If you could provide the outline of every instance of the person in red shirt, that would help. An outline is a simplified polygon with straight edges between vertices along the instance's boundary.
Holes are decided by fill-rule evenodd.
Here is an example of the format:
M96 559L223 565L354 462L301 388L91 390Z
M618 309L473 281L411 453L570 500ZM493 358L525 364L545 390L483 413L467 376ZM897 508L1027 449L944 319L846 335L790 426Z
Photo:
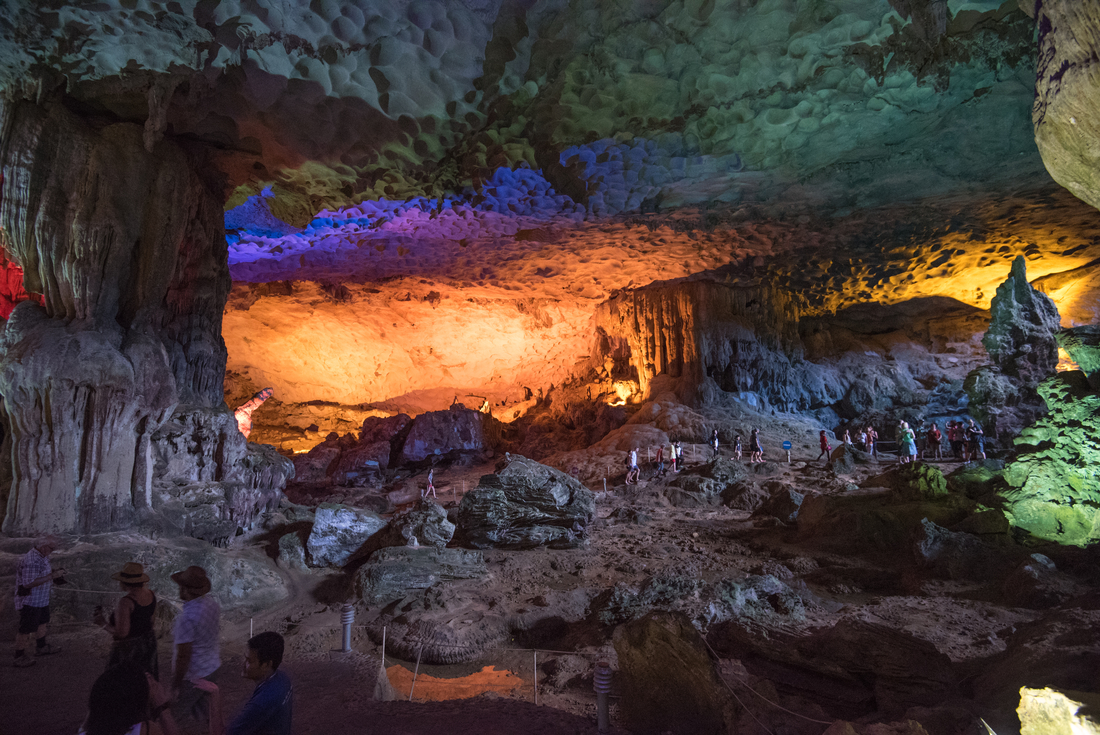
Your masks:
M817 458L817 459L821 459L822 455L828 461L831 450L825 430L821 430L819 436L819 440L821 451Z
M934 459L943 459L940 444L942 437L942 433L938 427L938 423L933 423L931 428L927 433L928 448L931 452Z

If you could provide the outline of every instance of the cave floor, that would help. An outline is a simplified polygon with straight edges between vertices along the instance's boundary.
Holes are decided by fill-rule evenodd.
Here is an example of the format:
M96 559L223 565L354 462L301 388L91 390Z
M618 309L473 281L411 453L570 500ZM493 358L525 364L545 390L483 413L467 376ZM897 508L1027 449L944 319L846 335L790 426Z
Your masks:
M921 719L928 733L970 733L982 716L1002 735L1018 728L1011 693L1036 682L1027 669L1041 668L1046 681L1058 682L1060 657L1095 660L1095 635L1080 633L1076 640L1054 644L1051 638L1029 638L1026 657L1011 650L1013 632L1026 626L1066 627L1062 608L1028 609L1005 603L999 586L984 580L936 576L914 564L909 537L869 545L850 529L834 528L807 535L796 526L721 506L677 507L668 502L663 481L645 480L638 486L624 486L619 477L597 495L597 520L587 545L575 549L483 552L491 573L478 592L486 610L501 607L524 613L561 599L562 594L583 589L589 602L614 587L637 590L653 577L681 577L709 581L767 574L789 586L805 603L796 615L780 606L752 614L741 629L754 643L714 627L704 633L720 652L719 670L744 704L741 732L783 731L818 735L832 719ZM250 628L283 630L289 646L284 666L295 682L295 733L420 733L445 728L453 733L592 732L596 721L590 669L598 657L617 663L609 626L599 624L589 612L550 632L520 631L512 641L462 664L420 666L421 676L457 681L490 667L509 673L516 686L510 693L485 693L472 699L429 702L377 701L374 696L381 642L366 632L378 611L358 608L352 654L334 653L340 642L338 605L324 597L339 587L334 572L287 573L293 594L279 606L251 616L228 613L223 621L223 684L227 714L237 711L250 694L251 683L237 677ZM804 673L815 666L789 653L817 632L843 621L893 631L950 661L956 688L949 697L905 712L887 706L863 693L822 686ZM76 622L59 625L51 639L66 650L25 671L1 668L0 731L7 733L76 732L83 715L86 694L107 659L107 638L91 624ZM881 508L893 502L882 484L894 463L887 456L880 462L857 466L852 475L838 477L818 462L771 464L767 480L785 483L807 495ZM1069 567L1078 597L1095 592L1095 579L1054 548L1041 550ZM414 669L416 664L389 656L387 662L395 689L407 692L406 679L395 667ZM913 652L902 646L888 665L904 672ZM533 704L533 648L539 653L539 706ZM766 692L793 716L753 696L746 687ZM465 468L453 477L475 477L493 470L491 466ZM170 660L170 634L161 638L162 671ZM689 601L677 608L698 620L703 612ZM985 668L995 669L991 683L973 684ZM439 499L448 506L462 497L457 490ZM935 463L946 475L959 464ZM904 689L908 681L903 673L891 685ZM419 695L430 696L429 679L425 678ZM874 650L868 656L890 658L890 651ZM612 699L612 720L618 717L618 697ZM622 521L627 509L642 514Z

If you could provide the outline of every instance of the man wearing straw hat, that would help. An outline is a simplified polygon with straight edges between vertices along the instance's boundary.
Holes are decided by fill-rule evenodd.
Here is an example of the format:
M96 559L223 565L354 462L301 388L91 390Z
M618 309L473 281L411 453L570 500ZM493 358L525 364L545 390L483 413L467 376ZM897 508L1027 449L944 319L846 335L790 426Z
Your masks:
M175 650L171 688L175 702L174 714L179 722L191 719L205 725L209 718L209 695L193 685L193 681L200 679L215 681L221 664L219 650L220 606L210 594L211 584L204 569L198 566L190 566L186 570L172 574L171 578L179 587L183 608L175 623L174 630Z
M50 619L49 604L53 581L64 576L64 569L53 570L47 557L59 547L59 540L54 535L48 535L39 540L33 548L20 558L16 574L15 608L19 615L19 622L16 640L14 666L22 668L32 666L36 661L27 651L32 639L36 639L35 656L55 654L60 650L46 642L47 626Z

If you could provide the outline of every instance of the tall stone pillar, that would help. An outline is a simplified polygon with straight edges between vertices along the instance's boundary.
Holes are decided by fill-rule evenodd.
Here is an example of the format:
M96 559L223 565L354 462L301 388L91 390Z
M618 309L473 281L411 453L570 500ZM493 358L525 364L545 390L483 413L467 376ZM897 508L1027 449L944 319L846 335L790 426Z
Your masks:
M30 101L0 102L0 226L8 256L23 268L26 290L44 295L43 306L29 300L18 305L0 334L0 393L10 424L12 481L3 522L4 533L93 532L127 527L139 509L150 503L153 455L149 440L180 403L201 407L220 407L226 354L221 335L221 316L230 286L218 175L197 152L167 137L146 146L141 125L80 117L58 100L39 104Z

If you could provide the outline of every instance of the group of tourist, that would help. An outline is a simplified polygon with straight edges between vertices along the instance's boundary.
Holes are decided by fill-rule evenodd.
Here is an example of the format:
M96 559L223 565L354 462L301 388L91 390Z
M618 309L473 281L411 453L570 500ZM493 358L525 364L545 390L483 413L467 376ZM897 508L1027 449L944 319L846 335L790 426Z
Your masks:
M973 419L969 419L965 426L962 421L949 422L947 428L948 439L954 456L963 461L970 461L978 459L986 459L984 448L984 430Z
M124 592L109 617L97 608L93 621L111 635L113 643L105 672L94 682L89 698L88 713L80 735L177 735L177 723L190 721L214 735L289 735L291 730L292 688L286 673L279 670L284 650L284 639L276 632L263 632L247 640L243 677L257 682L252 697L228 727L223 722L217 680L221 672L220 643L220 605L210 593L213 587L203 567L193 566L171 575L183 604L173 627L174 654L171 674L166 683L161 682L154 626L158 597L146 586L150 580L141 563L128 562L112 577ZM59 649L47 642L52 584L63 577L64 569L53 570L49 558L60 544L54 536L46 536L20 558L16 575L15 609L20 613L14 665L22 669L36 664L36 657L57 654ZM28 650L33 639L34 655Z

